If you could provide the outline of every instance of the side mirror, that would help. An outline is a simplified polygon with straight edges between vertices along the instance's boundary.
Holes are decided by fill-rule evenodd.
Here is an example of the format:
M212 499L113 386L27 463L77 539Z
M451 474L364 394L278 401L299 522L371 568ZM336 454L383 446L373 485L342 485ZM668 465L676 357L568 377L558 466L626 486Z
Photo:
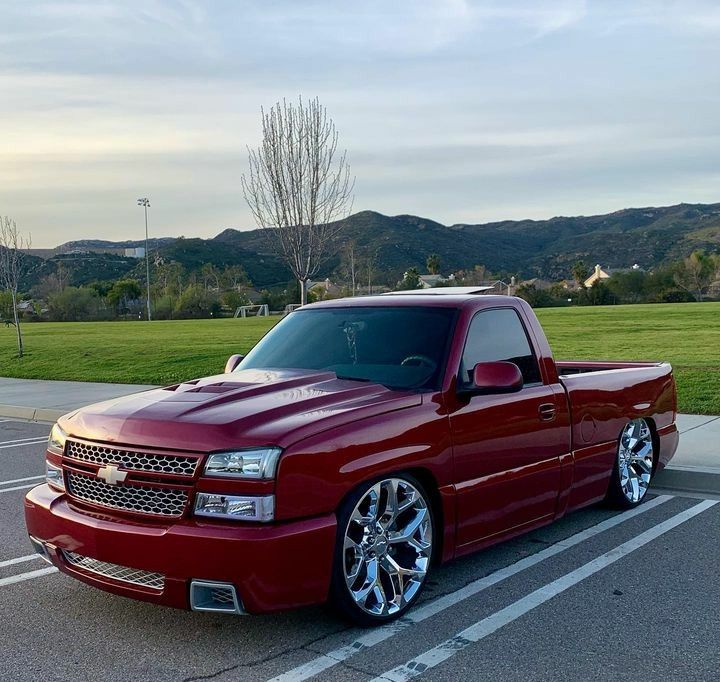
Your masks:
M236 354L232 354L229 358L226 363L225 368L225 373L229 373L233 372L244 358L244 355Z
M477 363L473 369L472 384L461 389L461 393L472 394L470 395L513 393L521 390L523 386L523 377L518 366L511 362L502 361Z

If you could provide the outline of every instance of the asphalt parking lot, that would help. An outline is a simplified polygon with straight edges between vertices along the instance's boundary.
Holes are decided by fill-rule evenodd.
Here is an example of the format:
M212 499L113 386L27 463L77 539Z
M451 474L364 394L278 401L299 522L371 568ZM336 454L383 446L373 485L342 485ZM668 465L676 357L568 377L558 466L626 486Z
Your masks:
M286 680L458 680L714 680L720 669L720 585L719 572L720 502L670 492L654 497L637 509L623 514L600 506L580 511L553 525L436 570L420 604L400 622L369 631L351 627L321 607L262 617L230 617L160 608L101 592L60 574L33 555L24 530L21 499L28 489L42 480L45 439L50 425L0 419L0 680Z

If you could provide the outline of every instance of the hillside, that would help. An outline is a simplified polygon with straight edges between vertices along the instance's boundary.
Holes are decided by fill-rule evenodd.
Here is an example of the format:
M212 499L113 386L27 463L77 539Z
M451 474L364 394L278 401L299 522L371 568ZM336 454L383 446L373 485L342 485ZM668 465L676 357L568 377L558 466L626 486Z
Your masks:
M647 269L685 256L699 248L715 250L720 246L720 204L700 205L680 204L672 207L627 209L604 215L554 218L540 221L528 220L446 226L431 220L410 215L389 217L372 211L364 211L348 217L344 235L355 240L360 249L377 251L377 268L391 280L396 279L411 265L424 269L426 257L431 253L439 254L444 272L452 271L482 263L492 271L557 279L568 277L573 263L581 259L589 264L600 263L616 268L629 267L636 263ZM258 231L225 230L214 239L252 251L260 247L262 237ZM327 263L330 271L339 263L336 259Z
M483 264L493 272L558 279L569 277L572 264L581 258L589 265L597 263L616 268L629 267L636 263L646 269L683 257L699 248L717 250L720 245L720 204L681 204L669 207L628 209L597 216L557 217L547 220L506 221L481 224L459 224L447 226L429 219L410 215L388 216L372 211L363 211L350 216L345 222L343 238L355 240L360 255L371 253L375 255L375 281L395 282L412 265L424 271L427 255L438 253L445 273ZM208 261L220 266L241 264L257 288L270 287L290 280L290 274L279 258L270 253L265 234L259 230L226 229L212 239L188 238L165 238L154 240L150 251L168 261L178 261L188 270L195 270ZM71 283L84 284L95 279L114 279L138 268L138 261L107 254L62 254L44 262L35 262L24 284L31 285L56 268L60 261L69 270ZM99 240L69 242L61 249L110 248L143 245L138 242L110 242ZM333 276L339 265L339 256L327 261L322 276Z

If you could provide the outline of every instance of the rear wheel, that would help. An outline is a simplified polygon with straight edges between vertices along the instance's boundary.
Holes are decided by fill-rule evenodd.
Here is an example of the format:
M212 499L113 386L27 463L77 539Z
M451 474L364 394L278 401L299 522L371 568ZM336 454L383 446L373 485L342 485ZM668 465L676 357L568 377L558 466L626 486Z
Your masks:
M654 461L654 449L651 429L645 419L636 419L627 424L620 436L616 461L608 493L608 500L620 507L627 508L636 506L642 502L647 492L652 477Z
M398 475L364 485L346 500L339 513L339 528L331 595L333 603L344 615L362 625L374 625L398 618L412 606L424 587L433 556L433 516L430 500L420 482L410 475Z

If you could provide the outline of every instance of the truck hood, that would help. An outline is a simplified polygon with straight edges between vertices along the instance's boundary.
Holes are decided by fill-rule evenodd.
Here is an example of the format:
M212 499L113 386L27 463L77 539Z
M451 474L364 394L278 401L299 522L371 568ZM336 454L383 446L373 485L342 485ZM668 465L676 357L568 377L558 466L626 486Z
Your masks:
M204 452L244 447L271 445L285 447L301 439L352 421L421 404L422 396L416 392L392 390L378 384L338 379L334 373L304 370L244 370L188 382L162 389L156 389L85 407L62 418L59 425L71 436L121 445Z

